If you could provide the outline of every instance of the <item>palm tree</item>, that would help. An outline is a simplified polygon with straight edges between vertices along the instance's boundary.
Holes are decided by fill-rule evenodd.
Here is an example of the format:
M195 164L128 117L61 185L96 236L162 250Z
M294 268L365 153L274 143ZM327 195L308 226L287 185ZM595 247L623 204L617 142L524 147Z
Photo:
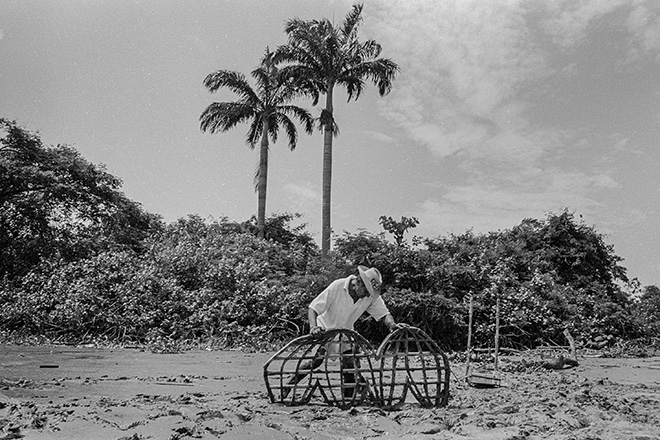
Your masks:
M234 71L218 70L208 75L204 81L205 87L212 93L222 88L226 88L237 94L240 99L232 102L215 102L209 105L200 116L200 127L202 131L217 132L226 132L242 122L249 122L250 126L246 137L246 142L252 150L260 138L260 157L255 179L258 196L258 209L257 220L258 238L265 237L265 221L269 142L269 137L274 144L277 140L280 126L284 128L289 141L289 148L294 151L298 137L296 128L290 116L297 118L309 135L313 133L314 120L308 111L289 103L300 96L301 92L299 88L294 87L292 81L283 76L274 61L274 53L267 49L259 67L250 73L256 81L256 90L251 87L243 74Z
M313 98L315 106L318 102L319 93L325 94L326 102L319 119L319 123L324 132L322 202L322 254L326 256L330 248L331 225L330 221L331 203L332 147L333 138L338 132L333 113L333 93L335 85L344 86L348 94L348 101L358 99L365 86L365 80L369 80L378 87L379 94L383 96L390 92L393 81L399 69L396 63L380 56L382 48L375 40L359 41L358 33L362 18L363 4L356 4L347 15L341 26L336 27L327 19L306 21L298 19L289 20L286 24L285 31L288 36L288 44L277 49L278 61L291 63L281 69L299 81L298 86L303 89Z

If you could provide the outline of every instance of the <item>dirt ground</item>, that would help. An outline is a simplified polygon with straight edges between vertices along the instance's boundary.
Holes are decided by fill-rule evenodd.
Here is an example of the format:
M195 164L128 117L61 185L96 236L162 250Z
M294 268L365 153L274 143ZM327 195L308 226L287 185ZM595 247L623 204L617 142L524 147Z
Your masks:
M246 353L235 351L192 351L175 354L157 354L136 349L98 349L93 347L0 345L0 439L239 439L510 439L607 439L660 440L660 358L632 359L607 359L581 356L578 367L557 371L530 368L521 358L501 357L503 387L479 390L465 385L463 363L450 362L452 370L449 407L425 409L412 402L395 411L387 412L372 406L361 406L346 410L319 404L293 407L269 403L263 380L263 366L273 353Z

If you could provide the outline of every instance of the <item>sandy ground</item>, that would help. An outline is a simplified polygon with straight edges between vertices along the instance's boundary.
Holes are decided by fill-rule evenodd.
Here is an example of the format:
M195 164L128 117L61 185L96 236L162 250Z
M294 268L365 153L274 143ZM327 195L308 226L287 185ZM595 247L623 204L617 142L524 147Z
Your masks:
M98 349L90 347L0 345L0 439L217 439L510 439L626 439L643 440L660 439L660 358L632 359L611 359L580 357L579 367L558 371L525 367L519 358L501 357L503 387L478 390L464 385L464 364L452 362L451 397L447 408L423 409L413 402L396 411L386 412L370 405L344 410L320 404L291 407L268 402L263 379L263 366L272 353L257 354L228 351L194 351L177 354L158 354L132 349Z

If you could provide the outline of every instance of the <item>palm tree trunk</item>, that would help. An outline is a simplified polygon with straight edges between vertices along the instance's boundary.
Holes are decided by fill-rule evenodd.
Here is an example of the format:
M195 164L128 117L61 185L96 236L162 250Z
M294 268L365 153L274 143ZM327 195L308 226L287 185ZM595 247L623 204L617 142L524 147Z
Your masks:
M324 134L323 164L322 201L322 234L321 247L322 255L326 256L330 250L331 240L331 192L332 170L333 125L334 124L333 111L333 86L331 85L327 88L325 112L327 120L325 121Z
M268 135L268 124L266 120L263 121L263 131L261 140L258 183L258 204L257 227L257 237L263 239L265 236L265 226L266 204L267 181L268 165L268 152L269 148Z

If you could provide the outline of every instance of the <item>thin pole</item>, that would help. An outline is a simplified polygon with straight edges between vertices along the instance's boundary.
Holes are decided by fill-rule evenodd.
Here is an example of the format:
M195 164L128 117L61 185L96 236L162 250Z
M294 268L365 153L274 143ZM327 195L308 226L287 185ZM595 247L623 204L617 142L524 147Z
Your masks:
M467 357L465 375L466 381L469 374L470 361L471 353L472 326L473 322L473 297L470 292L469 299L469 315L468 328L467 351Z
M499 342L500 320L500 297L498 292L496 299L496 314L495 337L495 363L494 361L495 367L495 371L498 372L498 362Z

